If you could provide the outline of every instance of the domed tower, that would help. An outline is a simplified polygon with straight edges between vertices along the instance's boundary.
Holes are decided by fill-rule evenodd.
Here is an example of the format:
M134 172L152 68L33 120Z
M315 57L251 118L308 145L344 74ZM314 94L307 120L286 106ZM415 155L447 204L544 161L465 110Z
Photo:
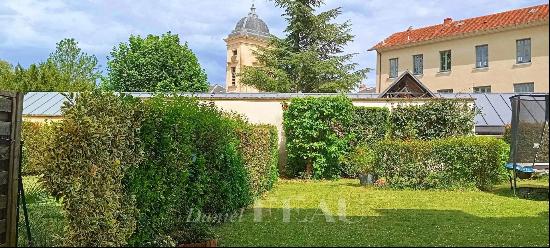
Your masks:
M225 40L227 47L226 88L228 92L251 93L258 92L258 90L250 86L240 84L237 75L247 66L255 66L257 63L253 51L258 47L264 47L267 45L270 35L268 27L263 20L260 19L256 13L256 8L252 4L249 14L238 22L235 28L228 36Z

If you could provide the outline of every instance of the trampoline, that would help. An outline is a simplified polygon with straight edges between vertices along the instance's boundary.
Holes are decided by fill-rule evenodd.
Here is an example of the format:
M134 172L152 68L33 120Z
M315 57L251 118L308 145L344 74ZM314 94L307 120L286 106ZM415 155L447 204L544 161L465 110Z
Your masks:
M513 172L510 178L511 186L515 192L517 188L516 179L527 179L536 173L547 173L549 162L549 127L548 123L549 117L549 94L531 94L529 95L516 95L510 98L512 109L512 133L510 155L509 163L506 164L506 168Z

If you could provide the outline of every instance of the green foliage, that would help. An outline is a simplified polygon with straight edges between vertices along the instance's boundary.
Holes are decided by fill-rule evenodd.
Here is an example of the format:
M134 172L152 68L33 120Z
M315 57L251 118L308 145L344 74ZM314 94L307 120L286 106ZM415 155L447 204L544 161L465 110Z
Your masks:
M346 156L344 157L343 166L343 172L345 176L350 177L355 177L362 174L365 175L373 172L374 168L375 158L375 154L373 150L369 146L365 145L360 145L355 147L355 149Z
M94 88L97 80L100 78L101 74L98 69L98 59L93 55L89 55L81 51L76 40L72 38L66 38L57 43L56 51L50 54L48 61L54 65L61 74L65 75L70 85L89 85L90 88Z
M278 133L276 127L271 125L252 125L245 122L241 122L237 129L237 133L240 139L239 151L241 153L250 178L250 189L253 195L257 197L263 193L269 191L277 180L279 175L278 170Z
M46 123L27 122L23 122L22 127L23 152L22 171L22 175L36 175L41 174L44 167L44 155L51 146L50 142L53 137L52 124Z
M386 108L368 107L355 107L355 115L353 123L351 127L352 132L356 134L356 142L360 144L373 144L385 138L386 134L388 130L390 111Z
M52 247L61 246L64 235L64 230L67 225L67 221L64 217L61 202L57 201L49 195L40 182L39 178L34 176L23 177L23 183L25 190L26 201L29 215L31 232L33 240L33 247ZM19 240L18 247L28 247L27 234L24 223L24 215L22 209L20 209L20 221L18 230L19 232Z
M472 134L474 129L474 118L476 113L473 108L466 101L450 100L436 100L420 105L411 105L405 106L401 105L393 109L391 114L390 121L389 135L391 138L404 140L417 139L427 140L452 136L456 136Z
M316 97L296 98L292 99L290 106L284 113L284 119L283 123L287 140L287 148L289 160L286 173L291 176L297 176L305 171L307 176L312 176L317 179L324 178L336 178L340 176L340 171L339 158L349 150L350 142L354 139L354 135L349 129L353 122L354 114L354 108L350 99L344 96L337 96L335 97Z
M476 187L482 190L486 190L499 181L505 172L504 165L508 159L509 149L506 143L502 140L490 137L481 137L470 136L466 137L454 137L430 141L415 140L407 141L386 140L374 145L375 157L375 168L378 176L385 177L390 187L423 189L428 188L463 188Z
M261 67L246 67L241 76L241 83L253 86L262 91L279 92L348 92L357 86L366 76L370 69L362 69L356 70L359 64L350 62L356 54L344 54L344 47L352 41L354 37L351 33L351 23L347 21L343 23L332 23L342 13L341 8L331 9L319 13L315 10L322 7L324 1L312 0L301 1L287 0L274 0L277 6L283 8L288 25L285 31L287 37L281 38L271 37L268 47L259 48L255 55Z
M77 92L95 89L96 82L100 75L98 68L96 57L82 52L77 43L74 39L65 39L57 43L56 51L52 53L46 61L32 64L26 69L19 65L14 67L5 61L0 61L0 89L5 90L25 92L38 91L42 91Z
M523 200L514 196L508 182L498 185L493 192L482 192L475 190L396 190L389 188L358 187L359 181L355 179L344 179L329 181L319 181L281 180L277 187L261 201L269 209L263 209L262 222L257 222L257 208L245 211L240 221L225 224L218 228L221 247L360 247L365 246L400 247L454 247L535 246L539 247L548 246L549 239L548 228L549 224L548 201ZM517 184L522 187L537 185L548 190L548 181L533 184L521 179ZM341 201L346 203L345 212L338 212ZM286 201L280 199L291 199L290 204Z
M503 140L509 144L511 144L512 139L511 124L509 124L505 126L505 130L503 136Z
M129 97L94 91L80 94L62 108L64 120L54 124L53 130L55 134L51 142L51 148L44 154L45 166L44 178L45 186L56 196L63 197L63 205L68 223L65 238L65 246L122 246L135 229L135 200L127 194L123 184L126 172L140 163L143 155L138 137L141 120L138 104L139 100Z
M249 177L238 149L239 141L234 128L234 122L222 114L219 109L209 104L199 104L196 99L175 96L168 98L157 96L145 102L145 114L141 132L141 140L144 146L146 160L129 172L129 189L136 198L136 205L139 210L138 228L130 241L131 245L159 243L159 236L168 237L170 233L179 229L191 211L209 214L228 214L251 203L252 199L249 187Z
M194 223L191 225L186 225L171 233L170 236L175 242L177 244L189 244L205 242L211 240L216 239L217 235L213 231L211 226L207 224L203 223Z
M128 43L121 43L111 51L111 56L108 62L108 79L103 86L116 91L131 92L143 91L148 92L171 91L203 92L208 89L207 77L204 71L201 67L194 53L188 48L187 44L180 44L180 40L177 34L175 35L169 32L160 36L148 35L145 39L138 36L131 36Z

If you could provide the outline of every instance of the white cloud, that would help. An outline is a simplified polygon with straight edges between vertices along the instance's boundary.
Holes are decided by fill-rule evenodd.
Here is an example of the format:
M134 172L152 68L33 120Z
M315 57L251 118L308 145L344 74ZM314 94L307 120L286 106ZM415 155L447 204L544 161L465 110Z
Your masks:
M28 52L19 52L24 50L39 51L44 56L54 49L55 43L66 37L72 37L78 40L81 46L86 52L96 54L103 63L113 46L128 39L131 34L146 35L150 33L159 34L169 31L179 34L182 41L187 41L206 70L211 82L219 83L225 81L225 44L223 40L241 17L246 16L252 0L234 0L230 1L210 0L165 0L161 1L145 0L81 0L77 1L65 0L3 0L0 4L0 57L14 63L20 62L27 64L45 59ZM403 30L410 26L419 27L440 23L446 17L459 19L497 12L524 6L540 4L544 0L472 0L452 1L430 0L348 0L344 1L328 0L324 9L342 6L343 14L337 21L352 20L355 42L347 48L348 52L357 52L362 53L355 59L363 67L375 68L375 53L365 51L392 33ZM281 16L282 10L275 7L272 1L264 0L256 0L258 15L265 20L273 34L281 35L285 27L285 20ZM367 80L370 85L374 85L374 71Z

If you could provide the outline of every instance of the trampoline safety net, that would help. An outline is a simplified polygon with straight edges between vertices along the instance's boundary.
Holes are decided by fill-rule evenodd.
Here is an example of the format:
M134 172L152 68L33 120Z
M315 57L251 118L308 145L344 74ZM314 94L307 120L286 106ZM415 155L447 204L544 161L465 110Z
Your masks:
M549 115L549 96L547 95L518 95L511 97L512 115L512 139L510 159L509 163L521 166L532 166L536 169L548 169L549 157L549 127L548 123Z

